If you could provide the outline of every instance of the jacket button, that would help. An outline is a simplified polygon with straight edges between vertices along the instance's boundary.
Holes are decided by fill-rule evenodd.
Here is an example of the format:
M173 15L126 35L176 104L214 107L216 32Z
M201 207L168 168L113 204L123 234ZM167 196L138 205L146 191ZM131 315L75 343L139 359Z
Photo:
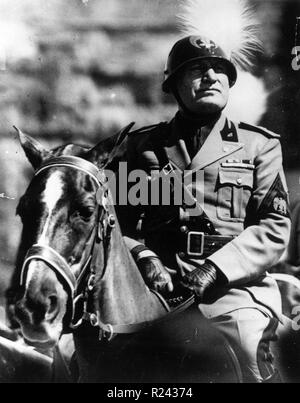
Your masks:
M240 178L237 179L237 184L240 185L243 183L242 179Z

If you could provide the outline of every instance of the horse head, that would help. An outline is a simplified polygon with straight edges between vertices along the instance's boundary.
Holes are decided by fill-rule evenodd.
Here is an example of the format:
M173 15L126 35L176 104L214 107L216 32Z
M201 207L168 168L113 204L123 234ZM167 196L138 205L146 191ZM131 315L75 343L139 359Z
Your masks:
M24 338L31 344L47 348L56 344L60 337L65 323L69 324L73 314L72 310L74 294L78 278L84 269L90 262L93 244L100 231L99 226L103 214L107 211L100 201L110 196L105 184L104 171L99 169L107 159L111 142L103 142L91 149L70 145L51 150L47 150L35 140L19 131L20 141L27 157L35 171L34 177L18 205L17 212L24 224L10 296L9 308L21 328ZM99 190L104 195L101 200L96 197Z

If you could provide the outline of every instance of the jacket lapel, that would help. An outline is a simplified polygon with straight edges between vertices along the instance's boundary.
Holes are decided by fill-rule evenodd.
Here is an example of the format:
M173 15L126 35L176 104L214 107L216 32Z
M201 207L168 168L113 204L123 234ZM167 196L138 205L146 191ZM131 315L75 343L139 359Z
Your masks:
M222 140L221 132L227 121L227 119L223 114L212 130L201 149L194 158L188 168L193 171L201 170L210 165L230 155L243 148L245 146L241 143L237 142L226 142Z
M177 167L183 171L185 170L198 171L230 155L243 148L244 144L237 142L228 142L222 140L221 131L224 129L227 119L223 114L216 123L208 137L203 145L192 161L187 150L185 142L181 137L174 119L171 123L171 135L168 140L166 146L164 147L169 160L171 162Z

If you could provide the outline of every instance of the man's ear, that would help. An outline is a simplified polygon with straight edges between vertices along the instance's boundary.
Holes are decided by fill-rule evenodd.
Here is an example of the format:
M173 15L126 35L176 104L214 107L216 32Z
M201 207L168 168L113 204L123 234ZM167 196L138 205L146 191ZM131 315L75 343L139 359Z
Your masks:
M26 156L33 167L35 169L39 168L45 159L51 155L51 152L42 146L39 142L28 135L25 134L20 130L14 126L14 127L18 134L20 143L26 155Z

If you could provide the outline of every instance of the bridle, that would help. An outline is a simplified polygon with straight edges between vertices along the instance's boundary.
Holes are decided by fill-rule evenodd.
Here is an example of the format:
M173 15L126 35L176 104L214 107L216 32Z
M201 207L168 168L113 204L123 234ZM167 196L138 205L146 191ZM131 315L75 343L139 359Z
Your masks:
M82 172L86 174L93 180L96 185L97 193L102 188L102 200L97 203L96 220L87 242L84 250L78 277L76 278L71 267L63 256L51 247L38 244L33 245L27 252L22 268L20 278L20 283L21 287L25 287L27 282L30 263L35 260L41 261L47 264L54 272L64 285L68 295L68 306L66 318L64 319L65 325L65 331L71 331L80 327L87 313L86 308L87 292L91 292L94 288L95 276L91 265L94 249L97 241L109 240L116 221L114 215L110 214L108 208L108 191L107 179L103 170L98 169L94 164L79 157L71 156L61 156L52 158L44 163L35 173L34 177L38 177L41 173L53 168L64 168L64 167ZM74 323L77 309L77 304L84 300L83 314L80 313L80 319ZM82 288L83 292L79 293ZM84 286L86 282L86 289Z
M81 261L81 267L79 271L79 276L76 278L65 258L51 247L37 244L33 245L27 252L22 268L20 278L20 283L21 287L26 287L29 265L34 260L38 260L47 264L54 272L64 285L68 295L68 307L66 316L64 319L64 332L67 333L79 329L85 322L90 324L93 328L98 328L100 341L104 339L110 341L117 334L131 334L139 332L168 319L186 310L194 304L194 297L189 298L178 307L171 312L167 303L160 294L152 290L150 290L160 301L168 313L163 317L153 320L134 324L114 325L102 323L100 311L89 313L89 296L95 286L96 275L92 263L96 246L100 242L105 242L103 249L106 254L103 265L105 270L107 265L109 244L112 232L116 225L116 219L114 215L110 214L108 207L108 193L109 191L104 169L100 170L94 164L79 157L69 156L54 157L44 163L35 173L35 177L39 176L42 172L52 168L60 168L64 167L82 172L88 175L95 182L97 189L97 193L102 188L102 199L100 203L97 196L97 214L95 223L85 247ZM83 309L77 309L80 303Z

